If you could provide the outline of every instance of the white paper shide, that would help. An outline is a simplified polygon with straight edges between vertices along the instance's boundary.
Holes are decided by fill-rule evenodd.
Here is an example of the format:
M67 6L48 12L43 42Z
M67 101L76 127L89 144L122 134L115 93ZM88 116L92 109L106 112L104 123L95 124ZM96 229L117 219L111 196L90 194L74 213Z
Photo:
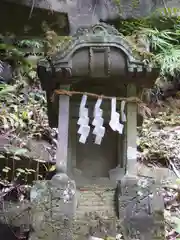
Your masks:
M123 134L124 124L127 121L125 111L125 101L121 101L120 113L117 112L117 101L116 97L112 97L111 100L111 113L109 125L113 131L117 131L119 134ZM90 122L88 108L86 107L87 101L87 95L83 95L81 101L79 109L79 118L77 124L79 125L78 134L80 135L79 142L85 144L89 135L90 131L89 120ZM106 128L103 126L104 122L103 115L103 111L101 107L103 99L102 98L98 98L95 104L93 114L93 119L92 124L94 128L92 134L96 135L95 136L95 140L94 143L98 145L100 145L105 134Z
M80 134L79 142L80 142L84 144L86 143L88 136L90 132L89 121L88 112L88 108L86 108L87 96L85 95L83 95L81 101L79 111L79 118L77 124L80 126L78 130L78 134Z
M95 144L96 144L100 145L103 137L104 137L105 133L105 127L103 127L104 120L102 116L103 115L103 111L100 107L102 102L102 100L103 99L99 98L96 103L94 109L94 114L93 112L94 118L94 119L92 123L93 127L94 125L93 133L96 137L95 138Z
M124 125L120 123L120 115L116 110L116 99L115 97L111 99L111 118L109 124L112 130L114 131L118 131L120 135L121 134L123 133L123 131Z

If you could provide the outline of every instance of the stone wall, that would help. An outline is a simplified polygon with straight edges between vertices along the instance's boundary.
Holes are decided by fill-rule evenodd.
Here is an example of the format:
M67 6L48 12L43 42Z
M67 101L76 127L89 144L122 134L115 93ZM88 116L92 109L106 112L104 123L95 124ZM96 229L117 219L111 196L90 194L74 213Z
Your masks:
M30 7L29 13L27 9L27 20L29 21L28 15L31 13L31 17L33 20L33 15L30 11L34 12L38 9L42 9L49 10L56 12L58 14L47 14L47 20L49 15L56 16L56 21L54 21L54 24L61 26L63 22L66 29L68 29L67 25L69 20L70 34L74 34L79 27L86 26L91 26L92 24L96 24L100 21L106 21L117 19L126 19L143 17L147 17L154 13L158 15L167 14L167 9L170 8L172 9L173 15L179 15L180 2L177 0L168 0L164 1L156 0L103 0L96 1L92 0L72 0L74 1L66 0L61 1L57 0L51 0L35 1L32 7L32 0L25 0L20 3L19 1L15 0L6 0L6 2L11 2L25 5ZM68 18L59 13L67 13ZM66 32L64 28L62 29Z
M93 12L94 21L100 20L100 19L104 20L116 18L120 11L121 15L121 18L125 18L138 17L147 16L153 12L159 9L166 8L180 8L180 2L177 0L168 0L164 1L156 0L108 0L104 1L100 0L99 1L87 0L75 0L71 1L67 0L62 1L56 0L45 0L41 1L34 1L34 8L50 9L59 12L69 12L70 15L77 15L77 17L80 15L92 15ZM25 0L20 3L29 6L32 4L31 0ZM8 2L12 2L19 3L19 1L15 0L5 0Z

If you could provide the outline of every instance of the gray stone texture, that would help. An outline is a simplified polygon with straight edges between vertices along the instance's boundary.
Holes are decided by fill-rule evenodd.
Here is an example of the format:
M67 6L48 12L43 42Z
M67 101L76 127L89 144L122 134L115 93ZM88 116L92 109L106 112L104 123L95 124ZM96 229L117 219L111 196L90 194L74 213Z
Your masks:
M74 193L74 184L71 180L68 185L64 185L58 179L49 181L37 182L32 190L31 195L32 203L33 205L31 215L32 226L34 231L31 235L30 240L68 239L74 239L81 240L86 239L90 236L99 237L99 238L112 237L119 233L123 233L125 240L135 239L160 240L164 240L165 238L163 208L163 200L158 190L158 186L152 178L131 176L125 176L121 181L117 192L118 199L115 198L115 188L107 186L101 187L97 185L90 185L77 189L78 200L77 202L73 194L69 201L64 201L65 199L64 190L68 192L67 188ZM119 218L118 220L115 205L117 200L119 208ZM74 212L76 206L76 213L74 216L75 210Z
M162 196L158 187L159 187L153 178L144 177L140 177L127 175L121 180L119 188L120 189L119 198L119 213L121 222L121 226L123 234L125 240L135 239L146 240L165 240L164 217L164 206Z
M101 238L105 238L107 236L115 237L116 231L116 215L114 207L115 203L114 198L115 189L114 187L94 185L87 185L78 189L78 203L76 213L76 218L74 228L74 237L79 240L83 239L87 239L87 236L92 236Z
M66 182L63 187L62 181L55 177L52 181L40 181L35 184L31 192L32 209L31 212L31 220L33 232L31 233L30 240L38 240L42 239L45 240L68 239L66 240L72 239L83 240L90 236L103 237L110 236L115 237L116 231L116 214L114 210L114 197L115 189L112 187L101 187L97 185L92 186L92 185L77 189L78 202L76 199L74 193L75 186L73 181L69 181L69 187ZM65 191L70 193L71 197L67 202L64 193Z
M39 239L48 240L52 239L55 240L61 239L72 240L73 234L73 229L72 229L75 210L75 203L76 205L75 196L75 183L69 179L63 182L61 178L59 181L58 177L50 181L40 181L35 184L31 192L32 211L31 212L31 220L33 231L30 236L30 240L41 240Z
M74 33L78 27L83 26L81 25L88 26L98 23L100 21L106 21L116 19L118 18L123 19L133 18L146 17L154 13L158 15L164 14L168 8L171 8L173 15L179 15L179 11L180 3L178 0L168 0L164 1L158 0L97 0L99 1L91 0L44 0L38 1L36 0L32 2L31 0L25 0L19 3L29 6L33 11L33 8L49 9L49 10L61 13L67 13L70 26L71 33ZM5 0L11 2L17 2L17 0Z

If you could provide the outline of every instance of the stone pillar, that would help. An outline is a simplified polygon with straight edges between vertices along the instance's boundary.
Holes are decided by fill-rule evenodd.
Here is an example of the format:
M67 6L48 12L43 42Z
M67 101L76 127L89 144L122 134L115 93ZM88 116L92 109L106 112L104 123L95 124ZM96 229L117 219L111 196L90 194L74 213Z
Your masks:
M127 159L126 168L126 172L129 174L133 174L137 160L136 151L137 153L137 143L136 145L137 137L137 104L135 103L128 103L127 106L127 115L126 138L126 144L127 150L126 155ZM133 84L129 84L127 87L127 97L136 96L136 86Z
M32 209L31 220L32 224L33 232L30 237L30 240L41 240L39 239L48 240L73 240L73 219L75 214L76 206L76 200L75 196L76 190L75 182L70 179L67 175L68 147L68 139L69 117L69 96L60 95L59 100L59 116L58 137L57 160L56 164L57 168L57 172L55 176L49 181L40 181L36 182L31 192ZM61 88L65 89L66 85Z
M154 179L140 176L137 175L137 168L136 164L137 158L136 154L137 120L137 105L134 103L128 103L127 108L127 131L126 140L127 148L126 173L124 177L118 184L118 195L119 213L120 223L119 227L122 231L124 239L127 240L135 239L146 240L165 240L164 219L164 206L162 196L158 190L159 184ZM136 87L130 83L127 87L127 95L130 97L136 96Z
M70 97L66 95L60 95L59 98L59 107L58 126L58 144L56 156L56 167L57 173L63 174L62 173L66 174L67 172L68 151L69 125L69 109ZM63 86L63 89L68 89L68 86Z

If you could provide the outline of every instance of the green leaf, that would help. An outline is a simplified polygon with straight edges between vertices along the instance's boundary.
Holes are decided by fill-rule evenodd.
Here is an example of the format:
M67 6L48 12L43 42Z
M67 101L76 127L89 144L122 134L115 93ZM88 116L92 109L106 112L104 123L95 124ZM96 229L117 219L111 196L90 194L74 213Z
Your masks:
M56 165L53 165L49 168L49 172L52 172L56 170Z
M0 97L4 95L7 95L9 93L15 92L17 88L17 87L15 84L14 86L6 85L0 92Z

